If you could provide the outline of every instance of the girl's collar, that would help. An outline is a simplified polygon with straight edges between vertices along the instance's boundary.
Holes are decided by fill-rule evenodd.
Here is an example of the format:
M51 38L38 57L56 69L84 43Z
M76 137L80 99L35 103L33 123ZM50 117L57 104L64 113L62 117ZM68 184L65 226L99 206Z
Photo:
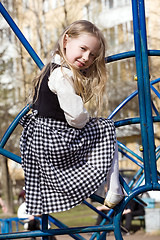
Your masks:
M61 65L61 58L59 54L58 54L54 55L54 56L51 62L56 64Z

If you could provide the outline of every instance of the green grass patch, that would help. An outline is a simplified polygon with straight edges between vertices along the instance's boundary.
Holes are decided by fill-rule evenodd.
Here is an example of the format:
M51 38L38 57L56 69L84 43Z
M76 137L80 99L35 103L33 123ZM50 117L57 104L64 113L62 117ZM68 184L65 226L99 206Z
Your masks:
M52 216L60 221L70 227L77 227L86 225L85 226L95 225L97 214L92 210L84 204L82 204L75 207L74 208L64 212L62 212L51 214Z
M95 225L98 214L96 213L84 204L81 204L67 211L56 213L49 214L64 224L69 227L76 227L87 226L91 226ZM6 214L0 214L1 215L0 218L10 218L17 217L17 214L8 215ZM19 228L20 232L22 230L23 232L23 225L19 224ZM15 230L15 224L13 221L13 230ZM93 203L93 205L97 206L97 203ZM55 228L55 225L52 225L52 228Z

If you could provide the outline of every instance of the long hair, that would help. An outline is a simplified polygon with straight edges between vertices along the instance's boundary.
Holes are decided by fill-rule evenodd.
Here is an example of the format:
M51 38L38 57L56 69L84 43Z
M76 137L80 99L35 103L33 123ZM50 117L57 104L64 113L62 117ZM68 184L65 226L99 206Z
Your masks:
M103 35L99 29L95 25L88 21L84 20L79 20L74 22L66 28L59 38L53 52L53 56L59 54L61 58L61 67L63 72L63 66L68 66L73 73L73 82L74 88L77 94L81 96L85 104L89 100L94 96L96 96L97 102L99 107L101 105L101 101L104 88L107 78L105 64L105 41ZM94 61L90 67L84 72L76 69L68 62L65 55L64 42L65 36L67 35L71 38L77 38L83 34L88 34L96 37L99 41L100 45L99 50ZM34 87L37 87L38 90L42 80L47 71L50 69L51 73L53 71L51 61L42 69L42 70L39 76L34 79Z

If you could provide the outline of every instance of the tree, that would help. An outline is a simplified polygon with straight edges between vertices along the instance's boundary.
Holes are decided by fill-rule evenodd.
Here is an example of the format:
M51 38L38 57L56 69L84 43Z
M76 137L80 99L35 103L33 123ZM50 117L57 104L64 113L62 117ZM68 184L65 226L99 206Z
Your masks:
M14 63L13 59L16 55L15 45L13 44L14 38L11 37L11 32L9 27L3 18L1 18L0 31L2 38L2 42L0 50L0 57L1 55L0 64L0 126L1 124L0 138L2 138L3 134L17 114L18 110L15 106L19 100L17 99L18 93L20 86L17 81L16 74L14 70ZM11 213L14 211L13 206L12 182L11 177L9 173L8 160L6 157L0 156L1 170L2 168L1 179L2 193L5 199L9 212ZM17 135L14 133L11 138L7 145L7 150L16 152L17 144ZM15 145L15 150L14 148Z

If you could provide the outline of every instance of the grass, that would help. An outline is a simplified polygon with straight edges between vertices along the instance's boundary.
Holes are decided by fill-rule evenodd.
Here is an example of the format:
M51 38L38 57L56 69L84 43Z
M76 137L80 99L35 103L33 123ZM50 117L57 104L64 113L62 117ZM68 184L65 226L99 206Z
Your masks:
M77 227L84 226L95 225L96 220L97 216L97 215L94 211L89 208L84 204L82 204L75 207L74 208L64 212L57 213L51 214L54 217L65 224L70 227Z
M51 216L52 216L69 227L76 227L87 226L91 226L95 225L97 216L98 216L97 213L96 213L84 204L81 204L67 211L56 213L52 213ZM0 210L0 218L8 218L17 217L17 214L10 215L3 214ZM19 230L23 230L23 226L21 225L19 225ZM51 225L53 226L54 229L55 227L55 225ZM13 229L15 229L15 228L13 225ZM14 223L12 224L15 225Z
M69 227L73 227L90 226L94 226L96 223L96 219L98 215L97 213L96 213L84 204L81 204L67 211L56 213L52 213L51 215L58 220ZM134 227L140 227L140 221L135 220L131 222ZM17 217L17 215L15 214L7 217ZM22 227L21 225L19 230L22 230L23 232L23 225ZM4 218L8 216L0 215L2 216L0 218ZM51 228L55 228L55 225L52 224ZM93 203L94 206L97 206L97 203Z

